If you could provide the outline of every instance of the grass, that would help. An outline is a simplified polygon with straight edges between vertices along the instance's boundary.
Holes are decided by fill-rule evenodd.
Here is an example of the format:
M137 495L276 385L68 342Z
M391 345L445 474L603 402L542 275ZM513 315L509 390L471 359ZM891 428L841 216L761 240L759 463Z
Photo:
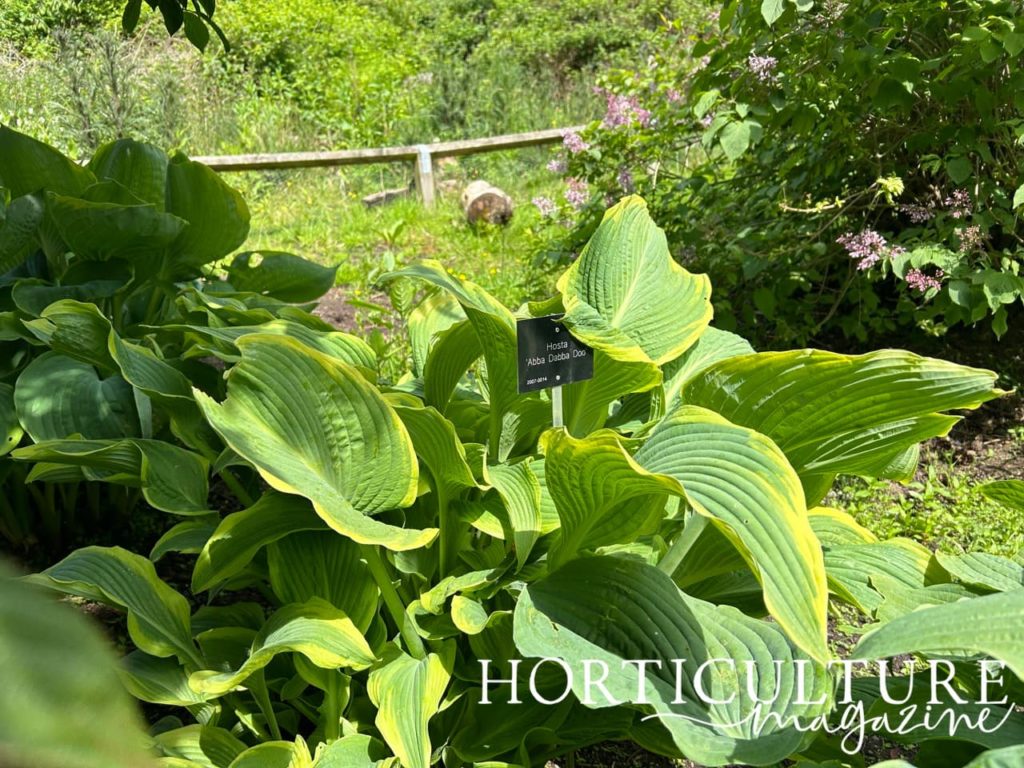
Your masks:
M959 463L951 452L926 451L922 458L921 467L913 481L903 484L881 480L869 481L852 477L843 477L825 502L843 508L881 539L900 536L913 539L931 548L953 553L982 551L1011 557L1024 547L1024 520L1021 515L985 497L978 489L979 481L970 466Z
M561 181L543 166L554 150L540 149L477 157L440 165L435 169L439 194L434 210L425 209L413 190L408 197L369 209L360 200L366 195L383 189L409 185L412 170L403 166L375 166L353 170L313 169L274 173L249 173L233 175L229 181L241 188L252 209L252 228L247 248L288 250L338 268L337 282L350 296L365 299L378 293L377 279L384 272L424 258L436 259L461 277L475 281L510 306L550 295L558 268L535 256L544 249L545 228L539 214L529 201L536 195L559 195ZM507 227L469 227L458 199L468 182L481 177L511 194L517 210Z

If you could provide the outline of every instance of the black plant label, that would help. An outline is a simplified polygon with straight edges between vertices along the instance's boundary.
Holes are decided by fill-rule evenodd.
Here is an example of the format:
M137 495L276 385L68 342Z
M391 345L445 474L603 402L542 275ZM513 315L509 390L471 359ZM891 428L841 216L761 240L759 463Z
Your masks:
M594 372L593 349L576 339L560 322L562 315L548 316L517 321L518 392L523 393L553 387L593 378Z

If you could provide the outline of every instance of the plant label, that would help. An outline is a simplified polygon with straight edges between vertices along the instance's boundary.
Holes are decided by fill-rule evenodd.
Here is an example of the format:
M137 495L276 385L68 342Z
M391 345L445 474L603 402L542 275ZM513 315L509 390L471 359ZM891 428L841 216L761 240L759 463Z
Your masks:
M560 322L561 314L517 321L518 391L522 393L559 386L593 378L593 350L578 340Z

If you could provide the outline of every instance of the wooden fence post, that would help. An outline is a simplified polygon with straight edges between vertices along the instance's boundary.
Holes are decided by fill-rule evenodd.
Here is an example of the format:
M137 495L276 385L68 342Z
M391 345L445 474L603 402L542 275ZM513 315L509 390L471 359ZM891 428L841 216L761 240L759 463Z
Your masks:
M430 209L434 207L435 193L431 151L426 145L417 145L417 151L416 174L417 184L424 207Z

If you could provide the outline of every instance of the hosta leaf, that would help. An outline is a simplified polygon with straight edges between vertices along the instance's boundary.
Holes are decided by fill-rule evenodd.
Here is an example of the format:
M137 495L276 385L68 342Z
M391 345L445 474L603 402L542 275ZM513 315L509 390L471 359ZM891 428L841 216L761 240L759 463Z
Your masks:
M908 588L917 588L948 582L948 577L938 565L930 551L913 541L902 539L893 539L884 542L834 545L828 547L825 552L825 566L831 591L869 615L882 603L882 597L872 586L873 580L880 576L887 577Z
M146 753L142 718L116 679L116 660L107 640L74 607L58 604L12 577L6 566L0 566L0 674L5 690L0 697L0 765L30 768L144 768L151 765Z
M80 259L106 261L121 258L135 262L151 261L147 272L158 270L160 254L185 232L189 223L176 216L161 211L152 205L126 205L108 202L95 202L80 198L47 193L46 204L48 218L55 222L56 228L67 247Z
M408 319L408 329L414 375L423 377L425 364L436 337L454 325L465 320L466 316L459 303L447 292L434 292L429 295L412 310Z
M602 222L579 257L558 281L566 312L564 321L577 338L617 359L653 362L660 365L674 359L695 343L711 319L710 284L707 276L691 274L674 262L670 255L664 233L650 220L645 201L631 195L606 212Z
M8 189L12 199L45 190L72 195L81 194L88 186L96 181L94 175L87 169L75 163L50 146L0 124L0 184Z
M306 499L270 491L263 495L253 506L225 517L205 545L198 558L192 575L192 590L197 593L208 590L218 583L225 581L243 570L261 548L294 532L314 530L327 531L328 526L315 512Z
M223 695L242 683L253 673L263 668L279 653L288 652L300 653L315 665L325 669L344 667L358 670L368 668L375 658L365 639L347 615L324 601L314 598L303 604L292 604L278 610L256 636L248 657L239 669L228 672L204 670L191 674L190 687L199 692L212 695Z
M1017 768L1024 760L1024 745L1016 745L999 749L986 751L967 764L964 768Z
M183 521L174 526L160 537L150 552L149 557L151 561L156 562L169 553L197 554L202 551L209 539L216 530L218 520L215 514L210 517Z
M939 583L921 587L910 587L887 575L880 574L872 577L871 582L872 586L882 597L882 602L875 611L875 617L878 622L884 623L927 606L939 605L956 602L966 598L972 598L978 595L961 584L947 583Z
M410 434L416 453L422 463L428 468L433 488L447 499L454 498L461 490L477 487L477 482L467 461L465 449L457 435L453 424L432 407L422 408L395 405L394 409Z
M989 591L1007 591L1024 588L1024 566L1009 559L992 554L978 552L957 556L947 555L941 552L935 552L939 564L954 577L963 583Z
M922 440L947 433L959 418L941 414L952 409L974 408L1002 393L994 388L996 374L891 349L852 357L813 349L737 356L716 362L688 382L684 394L685 402L711 408L733 422L755 429L772 438L785 454L805 483L839 473L882 476L895 457Z
M223 728L194 724L161 733L155 737L156 748L166 756L185 759L208 768L228 768L234 760L245 751L245 744Z
M604 426L612 403L631 393L647 392L662 383L662 374L656 365L650 362L617 360L601 350L594 350L594 378L573 383L564 388L564 412L565 424L571 435L582 437Z
M423 372L424 382L424 397L427 403L446 414L448 405L459 382L473 363L480 358L483 353L480 340L472 323L466 320L454 324L439 333L425 360Z
M579 551L617 543L630 542L656 524L663 514L666 495L678 493L678 483L669 478L648 472L636 463L612 432L599 432L579 441L562 430L551 430L542 437L541 446L545 459L544 465L545 479L560 518L560 533L549 555L553 569L574 557Z
M987 497L1017 511L1024 512L1024 480L999 480L986 483L979 486L980 491Z
M333 286L337 267L327 267L289 253L274 251L254 251L237 254L226 269L228 280L236 290L259 293L292 303L314 301L324 294Z
M878 659L906 653L938 653L957 651L985 654L1005 662L1010 670L1019 678L1024 678L1024 634L1020 632L1021 618L1024 613L1024 590L1015 590L920 610L892 621L863 638L854 649L853 657L861 659Z
M425 546L436 536L436 529L416 530L400 528L374 519L369 515L412 504L416 494L418 471L411 441L399 418L378 393L353 367L328 357L286 337L255 334L237 340L243 358L228 374L228 399L221 405L197 390L195 396L211 425L234 451L255 465L265 480L277 490L302 495L311 500L318 514L335 530L362 544L377 544L399 551Z
M17 266L36 250L38 244L37 231L44 218L44 209L40 195L26 195L15 199L6 210L5 222L0 222L0 274L5 273Z
M383 743L365 734L353 734L321 746L318 750L314 763L315 768L377 768L380 762L386 760L389 756L389 752Z
M162 326L163 329L189 332L221 343L221 348L217 350L218 356L231 361L239 359L236 343L241 337L253 334L274 334L293 338L313 349L373 374L377 367L376 355L368 344L358 337L338 331L319 331L296 322L280 319L275 319L258 325L248 325L228 327L212 327L185 325Z
M292 742L276 741L259 744L246 750L228 768L296 768L292 761L295 756L295 746Z
M677 481L684 496L696 511L712 520L736 545L763 586L765 605L796 645L818 660L827 657L825 621L827 586L821 548L809 524L799 479L778 447L764 435L729 422L713 412L686 405L660 422L634 457L637 464L649 472L666 475Z
M431 653L419 660L400 652L394 652L386 658L386 663L370 672L367 690L377 708L376 725L385 741L406 768L430 768L432 751L428 728L429 720L438 710L451 674L451 662L443 660L441 656Z
M444 290L458 301L475 331L486 363L488 399L490 403L490 448L492 457L496 456L503 415L519 396L517 390L517 344L514 318L511 312L487 292L472 282L458 280L450 275L438 261L425 260L416 265L397 271L393 275L421 280ZM428 395L428 403L444 411L443 391L437 400Z
M815 664L789 644L777 627L745 616L731 607L717 607L685 595L657 568L634 560L611 557L579 558L525 589L515 610L514 631L516 646L524 656L562 659L573 670L572 684L576 697L591 707L611 706L598 690L587 691L583 671L584 660L602 661L610 671L605 683L615 701L645 704L669 733L676 751L692 760L714 765L729 762L767 764L787 757L802 741L802 734L771 719L759 735L751 721L752 698L744 687L748 681L761 700L775 699L763 708L783 718L810 718L828 711L828 680L823 667ZM703 676L708 695L728 704L703 704L692 688L697 669L709 659L727 659L736 664L735 670L722 664ZM817 705L797 704L796 659L801 659L806 674L805 701L824 700ZM648 666L641 699L635 666L627 666L623 660L653 659L661 664ZM677 677L683 702L677 704Z
M300 603L318 597L345 612L361 632L366 632L377 611L379 591L366 563L362 561L359 546L353 542L330 531L320 532L293 533L269 545L268 560L271 586L281 603Z
M146 702L170 706L192 706L203 703L207 697L192 690L189 685L189 672L174 658L160 658L138 651L134 651L124 657L120 671L122 682L127 690L136 698Z
M75 435L93 439L132 437L140 434L139 419L131 386L119 376L101 377L92 366L52 352L43 354L31 362L18 378L15 389L15 403L21 424L34 441L59 440Z
M144 498L154 508L174 514L187 515L207 515L210 511L207 505L208 485L208 463L200 455L159 440L126 439L122 440L47 440L18 450L12 457L21 460L82 467L89 479L141 488Z
M14 399L14 388L7 384L0 383L0 456L4 456L17 446L23 435L23 430L17 418Z
M116 372L117 368L108 348L108 342L111 331L110 321L102 314L96 304L66 299L53 302L41 312L38 319L24 322L30 331L57 353L89 364L108 374Z
M28 577L30 581L60 592L94 600L125 609L128 614L128 631L135 645L149 654L160 657L176 656L183 664L200 665L191 634L189 605L184 597L159 579L150 560L117 547L108 548L92 546L77 550L58 563L39 574Z
M213 170L178 153L168 164L165 203L166 211L190 223L174 243L176 259L193 268L212 262L229 254L241 245L248 235L250 216L247 205L239 193L224 182Z
M507 517L502 523L507 526L515 551L518 567L523 568L533 547L540 535L541 527L541 494L539 482L530 468L531 461L527 460L514 464L500 464L487 467L487 476L490 483L501 497Z
M862 526L850 515L840 510L826 507L816 507L808 511L810 525L818 539L825 548L841 545L871 543L878 542L877 537L867 529Z
M90 160L88 166L97 178L111 180L119 183L129 190L139 199L153 205L160 211L164 210L168 157L163 151L152 145L128 139L120 139L100 146Z
M752 346L743 338L735 334L712 327L708 327L685 353L663 366L666 407L671 411L681 401L683 389L688 381L715 362L729 358L754 352Z

